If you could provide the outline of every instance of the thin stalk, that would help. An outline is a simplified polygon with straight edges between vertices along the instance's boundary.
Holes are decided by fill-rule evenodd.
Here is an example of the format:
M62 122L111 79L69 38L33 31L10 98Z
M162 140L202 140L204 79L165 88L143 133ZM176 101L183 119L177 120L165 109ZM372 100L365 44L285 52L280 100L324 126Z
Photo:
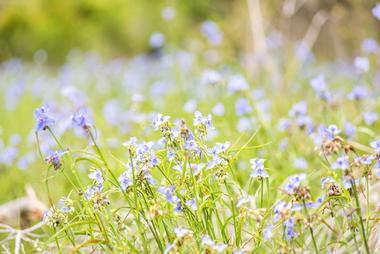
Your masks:
M308 224L309 229L312 239L313 244L315 251L316 254L320 253L318 251L318 250L316 242L314 235L313 230L310 224L311 222L311 218L309 214L308 210L306 206L305 200L303 200L303 204L307 217L307 218L309 225Z

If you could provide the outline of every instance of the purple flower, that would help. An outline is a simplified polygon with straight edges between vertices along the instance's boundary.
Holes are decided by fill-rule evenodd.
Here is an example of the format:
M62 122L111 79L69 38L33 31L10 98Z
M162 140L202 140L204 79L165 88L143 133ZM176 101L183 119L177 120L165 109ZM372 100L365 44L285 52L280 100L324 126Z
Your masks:
M333 140L337 134L339 134L341 132L336 125L330 125L326 128L325 129L325 135L326 139L331 140Z
M231 95L231 93L243 91L248 90L249 86L246 80L243 76L237 75L230 77L228 84L228 91Z
M378 114L374 112L366 112L365 114L364 112L363 118L364 116L364 120L367 125L371 125L375 123L378 119Z
M352 100L361 100L365 99L368 95L368 90L363 86L356 86L348 96L349 99Z
M377 140L372 142L371 141L370 145L374 150L376 154L380 154L380 140Z
M85 130L88 130L92 125L92 123L88 115L86 110L82 109L72 115L71 119L72 119L73 124Z
M298 169L307 169L308 165L307 161L303 158L297 158L293 160L293 166Z
M298 237L297 231L296 233L294 229L295 221L294 217L292 217L285 221L284 225L286 230L286 240L289 241L294 238Z
M372 10L372 12L373 16L379 20L380 20L380 3L378 3Z
M288 182L285 184L284 189L290 195L294 193L294 189L300 186L301 181L305 179L305 174L301 174L290 178Z
M55 122L48 114L49 109L46 107L42 107L35 110L34 115L37 121L36 130L36 132L43 131L41 130L45 130L49 127L52 126Z
M349 168L350 166L350 164L348 160L348 156L347 155L343 155L339 157L336 162L331 165L331 168L334 170L338 169L345 170Z
M224 105L221 103L219 103L215 105L212 110L213 114L217 116L224 116L225 110Z
M296 117L301 115L305 115L307 112L307 103L305 101L301 101L301 102L294 104L291 109L288 113L289 117Z
M125 191L129 188L128 187L132 186L133 184L133 180L131 178L129 171L124 171L126 172L122 173L118 179L118 180L120 184L121 189Z
M251 177L255 177L268 178L269 176L267 172L264 168L264 159L260 159L254 158L256 159L251 159L250 162L253 170L250 175Z
M158 32L154 32L150 37L149 42L150 46L153 48L157 49L163 47L163 46L165 43L165 37L162 33Z
M369 61L367 58L363 57L356 57L354 60L354 66L358 71L362 73L370 71L369 70L369 66L370 68Z
M375 53L379 50L379 46L376 40L372 38L368 38L368 39L363 40L362 45L362 50L366 53Z
M48 155L45 159L45 160L48 164L53 165L55 171L56 170L57 170L62 166L61 161L61 157L67 152L63 151L50 151L49 150Z
M265 227L263 231L264 236L263 239L265 241L266 241L272 238L273 234L274 225L273 227L273 225L269 225Z
M94 171L88 175L89 178L93 180L98 184L103 184L104 181L102 173L100 170L96 170Z
M201 28L201 32L208 40L212 45L218 45L222 42L223 38L223 34L220 30L218 25L215 22L211 21L206 21L202 24Z
M167 201L172 204L176 203L180 200L174 195L173 196L174 190L174 186L169 186L171 187L159 187L157 191L161 194L165 196L166 196Z
M155 130L158 130L160 128L169 121L170 117L171 116L165 116L161 114L157 114L156 118L152 121L153 126Z
M243 98L242 98L238 100L237 100L235 104L235 109L237 117L238 116L240 116L251 113L252 112L252 108L249 104L248 100Z
M353 123L346 122L344 127L345 135L349 138L354 136L356 132L356 128L355 125L351 124Z

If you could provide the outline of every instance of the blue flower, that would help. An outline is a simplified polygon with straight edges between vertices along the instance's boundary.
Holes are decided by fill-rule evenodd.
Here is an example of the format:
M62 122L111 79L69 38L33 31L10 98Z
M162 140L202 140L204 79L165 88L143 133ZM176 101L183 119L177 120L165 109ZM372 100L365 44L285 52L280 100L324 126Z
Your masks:
M368 72L369 70L370 65L369 64L369 60L365 57L356 57L354 60L354 65L356 69L360 72Z
M347 155L343 155L339 157L336 162L331 165L331 168L334 170L338 169L345 170L349 168L350 166L350 164L348 160L348 156Z
M366 112L365 114L364 112L363 118L364 116L364 120L367 125L371 125L375 123L378 119L378 114L374 112Z
M49 150L48 155L45 159L45 160L48 164L53 165L54 169L57 170L62 166L61 161L61 157L67 152L63 151L50 151Z
M356 86L348 96L349 99L351 100L355 100L357 101L365 99L368 95L368 90L363 86Z
M36 132L43 131L41 130L46 130L47 128L52 126L55 122L48 114L49 109L46 107L42 107L35 110L34 115L37 121L36 130Z
M176 203L180 200L174 195L173 196L174 190L174 186L169 186L171 187L159 187L157 191L161 194L165 196L168 202L172 204Z
M290 110L289 109L288 115L291 117L296 117L301 115L305 115L307 112L307 103L305 101L301 101L301 102L294 104Z
M356 132L356 128L355 125L351 124L353 123L346 122L344 127L345 135L349 138L354 136Z
M378 3L372 10L372 12L373 16L379 20L380 20L380 3Z
M96 170L94 171L88 175L90 179L94 180L97 184L103 184L104 180L102 173L100 170Z
M249 104L248 100L243 98L242 98L238 100L237 100L235 104L235 109L237 117L238 116L240 116L248 114L252 112L252 108Z
M250 162L253 170L250 175L251 177L255 177L268 178L269 176L267 172L264 168L264 159L260 159L254 158L256 159L251 159Z
M374 150L376 154L380 154L380 139L375 141L374 141L370 143L370 145Z
M325 130L325 136L327 140L333 140L337 134L339 134L341 132L336 125L329 125Z
M272 238L273 234L273 232L274 226L272 225L268 225L264 228L263 233L264 235L263 240L266 241L267 241Z
M294 227L295 221L294 217L292 217L285 221L284 225L286 230L286 240L289 241L294 238L298 237L298 233L296 231L295 233Z
M170 118L170 116L165 116L161 114L157 114L156 118L152 121L153 126L155 130L157 130L163 126L163 125L167 123Z
M120 184L120 188L121 186L122 190L126 191L128 187L132 186L133 185L133 181L131 177L130 170L129 172L128 170L123 173L122 173L118 179L118 180Z
M92 122L90 119L86 110L83 109L73 114L71 118L74 125L79 127L87 131L92 126Z

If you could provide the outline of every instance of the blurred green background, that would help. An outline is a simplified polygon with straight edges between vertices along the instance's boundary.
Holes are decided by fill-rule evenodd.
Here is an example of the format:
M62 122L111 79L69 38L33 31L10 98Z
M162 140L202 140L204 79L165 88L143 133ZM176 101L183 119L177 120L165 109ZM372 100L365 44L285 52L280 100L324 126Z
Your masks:
M48 53L48 63L53 64L60 64L64 62L66 56L70 49L77 48L87 51L95 51L107 57L127 56L149 50L149 37L152 32L159 31L165 34L170 46L182 47L198 34L200 25L204 20L211 19L219 24L225 34L225 40L237 54L246 53L250 39L249 17L246 0L182 0L178 1L146 0L0 0L0 60L16 57L32 60L36 50L43 49ZM347 57L356 53L362 39L368 37L379 38L380 24L371 14L371 10L377 1L367 0L314 0L310 1L300 0L261 0L261 7L266 35L274 31L280 31L289 45L304 37L316 13L321 12L328 18L319 33L314 48L318 57L332 59L336 57ZM171 22L162 18L162 10L168 6L173 7L176 12L176 16Z

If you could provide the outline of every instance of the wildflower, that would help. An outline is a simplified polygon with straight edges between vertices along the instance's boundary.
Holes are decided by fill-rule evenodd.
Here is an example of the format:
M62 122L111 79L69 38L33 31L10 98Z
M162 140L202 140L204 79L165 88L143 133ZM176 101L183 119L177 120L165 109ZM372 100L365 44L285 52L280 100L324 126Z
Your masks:
M373 160L375 159L375 156L367 155L369 156L363 156L358 158L360 163L364 165L371 165Z
M214 85L221 83L222 83L223 79L221 75L217 72L212 70L207 70L203 72L202 81L203 84L207 84Z
M369 70L369 60L365 57L356 57L354 60L354 65L357 70L362 73L370 71Z
M49 109L46 107L42 107L35 110L34 115L37 121L36 129L35 127L36 132L41 132L39 131L45 130L50 127L55 123L54 119L51 118L48 114Z
M356 86L347 97L351 100L355 100L357 101L365 99L368 95L368 91L365 87L361 86Z
M161 114L157 114L156 118L152 121L153 126L155 130L157 130L167 123L170 118L170 116L165 116Z
M118 179L118 180L123 191L126 191L128 188L129 187L133 185L133 179L132 181L130 171L126 170L128 171L123 172Z
M293 165L295 168L304 170L307 169L308 165L307 161L303 158L295 158L293 161Z
M345 170L349 168L350 166L350 164L348 160L348 156L347 155L343 155L339 157L336 162L331 165L331 168L334 170L338 169Z
M362 45L361 44L362 50L366 53L375 53L379 50L379 46L377 42L377 41L372 38L368 38L368 39L363 40Z
M345 131L345 134L348 138L349 136L349 138L354 136L356 132L356 128L355 125L351 124L353 123L346 122L344 127Z
M372 142L371 141L370 145L374 150L376 154L380 154L380 140L377 140Z
M192 209L190 210L197 211L197 209L196 200L194 199L193 199L186 201L186 202L185 204L189 207Z
M327 185L326 184L334 182L334 180L330 177L326 177L322 179L321 182L321 188L323 188Z
M305 101L301 101L301 102L294 104L290 110L289 109L288 115L291 117L296 117L301 115L305 115L307 112L307 103Z
M174 19L176 15L176 11L173 7L167 6L169 7L165 7L161 12L161 15L164 20L169 21Z
M64 151L50 151L49 150L48 155L45 159L46 162L54 167L54 170L59 170L62 165L61 161L61 157L67 152Z
M90 179L94 180L97 184L103 184L104 182L103 176L101 171L100 170L96 170L94 171L88 175Z
M208 40L212 45L218 45L222 42L223 38L223 34L220 30L218 25L214 22L209 20L204 22L203 23L201 27L201 32Z
M264 168L264 159L260 159L254 158L256 159L251 159L250 162L253 170L251 174L250 175L251 177L268 178L269 176L267 172Z
M337 134L339 134L341 132L336 125L329 125L325 130L325 135L326 139L331 140L333 140Z
M375 172L376 177L378 177L379 179L380 175L380 163L379 159L378 159L375 164L373 168Z
M378 3L372 10L372 12L373 16L379 20L380 20L380 3Z
M266 241L267 241L273 237L273 232L274 226L270 224L271 225L268 225L264 228L263 233L264 235L263 240Z
M299 233L295 232L294 227L295 221L294 217L292 217L285 221L284 225L286 229L286 240L289 241L292 239L297 238Z
M71 116L72 122L75 126L79 127L86 131L88 131L92 125L92 122L89 117L86 110L84 109L82 109L76 112Z
M154 32L150 37L149 39L149 43L152 48L157 49L163 47L165 43L165 37L162 33L158 32Z
M276 222L280 220L280 219L285 217L285 216L288 212L290 210L291 206L283 201L278 201L274 206L273 211L274 209L274 222Z
M295 189L299 187L302 180L304 180L306 176L304 175L306 174L301 174L290 178L286 184L285 183L284 189L287 193L291 195L294 194Z
M169 186L171 187L159 187L157 191L161 194L164 195L169 203L173 204L179 201L179 200L174 194L173 196L174 190L174 186Z
M212 110L213 114L217 116L224 116L225 112L225 109L223 104L221 103L219 103L215 105Z
M247 82L244 77L239 75L235 75L230 78L228 84L228 91L230 94L233 93L248 90L249 86Z
M237 117L238 116L240 116L251 113L252 112L252 108L249 104L248 100L243 98L238 100L237 100L235 104L235 109Z
M364 120L367 125L371 125L377 121L378 119L379 118L377 113L373 112L365 112L363 118L364 116Z

